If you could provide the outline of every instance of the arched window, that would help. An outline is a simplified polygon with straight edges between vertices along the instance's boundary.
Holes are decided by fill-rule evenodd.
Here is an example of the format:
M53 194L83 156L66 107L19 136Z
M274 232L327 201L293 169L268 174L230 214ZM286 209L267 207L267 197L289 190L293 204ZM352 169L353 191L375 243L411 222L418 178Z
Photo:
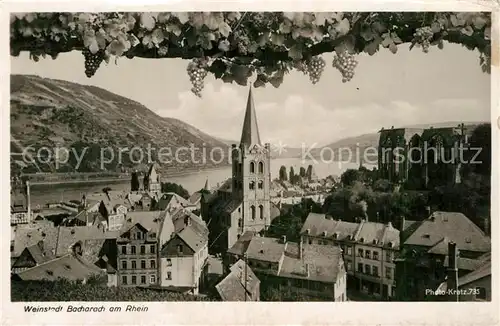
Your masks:
M250 162L250 173L255 173L255 164L254 162Z
M259 162L258 165L258 172L260 173L264 173L264 166L263 162Z
M251 216L252 220L255 220L256 216L256 210L255 206L251 206Z
M259 205L259 215L260 219L263 219L264 217L264 209L263 205Z
M261 179L258 183L258 189L263 189L263 182Z
M251 181L249 184L249 188L250 190L254 190L255 188L255 181Z

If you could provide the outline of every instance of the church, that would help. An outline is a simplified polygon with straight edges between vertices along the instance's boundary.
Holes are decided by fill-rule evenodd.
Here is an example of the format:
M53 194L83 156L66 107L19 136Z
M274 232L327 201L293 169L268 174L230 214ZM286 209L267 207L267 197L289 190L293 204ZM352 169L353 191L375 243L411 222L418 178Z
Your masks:
M241 136L239 145L233 144L231 149L232 175L215 193L201 198L201 215L208 225L210 233L210 249L212 253L226 252L245 232L260 233L268 228L273 218L279 215L279 210L271 201L270 189L271 185L271 149L269 143L262 144L260 137L252 92L250 87Z

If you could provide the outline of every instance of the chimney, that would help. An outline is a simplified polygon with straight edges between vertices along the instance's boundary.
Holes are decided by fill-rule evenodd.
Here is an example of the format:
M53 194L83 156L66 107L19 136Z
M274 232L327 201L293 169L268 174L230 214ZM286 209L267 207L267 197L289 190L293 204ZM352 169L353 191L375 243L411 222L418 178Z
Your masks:
M191 226L191 218L188 216L184 218L185 225L187 226Z
M300 239L299 244L299 259L302 259L303 257L303 239Z
M286 244L287 241L286 236L287 235L283 235L281 238L282 243Z
M431 213L431 208L430 206L426 206L425 208L427 216L428 217L430 217Z
M308 276L306 277L310 277L310 267L308 263L306 263L305 266L305 274Z
M26 192L27 210L27 217L28 223L31 223L31 219L32 215L31 210L31 203L30 188L30 184L29 180L26 180L25 185L26 183Z
M457 260L459 256L457 248L455 242L448 242L448 257L447 282L447 287L448 291L454 291L450 294L450 298L453 301L459 301L458 282L458 275Z

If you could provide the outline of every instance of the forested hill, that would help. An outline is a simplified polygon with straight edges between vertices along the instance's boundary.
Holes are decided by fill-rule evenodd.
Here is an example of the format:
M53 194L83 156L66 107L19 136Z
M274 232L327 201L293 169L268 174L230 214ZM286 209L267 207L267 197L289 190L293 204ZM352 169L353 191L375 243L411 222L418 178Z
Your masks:
M118 157L119 148L131 148L135 147L146 148L150 145L152 149L167 148L174 154L178 148L194 144L195 148L207 147L207 153L214 147L227 148L226 144L177 119L161 117L139 103L95 86L82 85L66 81L49 79L30 75L11 75L11 153L20 153L27 145L36 148L62 146L75 149L76 153L82 153L84 148L89 147L77 172L101 171L101 148L110 147L115 154L115 160L105 165L105 170L110 171L122 170ZM185 155L186 163L175 162L174 158L170 159L171 163L162 165L164 169L180 171L210 166L210 159L204 164L201 159L201 150L195 152L195 160L190 159L190 153ZM124 169L138 167L139 151L134 156L128 151L123 151L121 163ZM60 166L56 171L65 172L75 172L76 161L74 155L70 155L68 163ZM12 155L12 167L15 171L26 165L19 155ZM55 162L46 164L38 163L39 168L46 172L55 172ZM35 166L29 164L22 172L40 172ZM153 157L159 150L151 150ZM226 159L220 164L226 164Z

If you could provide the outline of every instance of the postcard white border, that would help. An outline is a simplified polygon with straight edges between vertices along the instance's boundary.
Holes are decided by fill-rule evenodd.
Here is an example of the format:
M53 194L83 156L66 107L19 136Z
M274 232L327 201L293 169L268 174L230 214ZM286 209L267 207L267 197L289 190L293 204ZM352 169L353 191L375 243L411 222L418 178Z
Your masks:
M10 61L9 44L9 13L27 11L209 11L219 10L238 11L250 10L255 11L433 11L493 11L491 93L492 149L492 224L493 288L492 301L488 303L370 303L366 302L330 303L225 303L193 302L131 303L140 306L148 306L148 312L132 313L24 313L24 303L10 303L10 268L1 268L2 286L1 325L53 325L57 324L76 325L127 325L131 324L194 325L414 325L499 325L499 291L498 237L500 229L500 194L499 190L500 178L500 53L500 0L482 1L423 0L419 1L343 1L337 0L327 1L287 0L271 1L267 0L251 1L174 1L164 4L160 1L147 0L139 1L114 0L100 1L40 1L35 2L19 1L0 4L1 75L0 102L2 106L1 128L2 140L0 147L4 157L10 157L9 88ZM9 185L7 181L0 186L0 198L4 198L2 209L4 213L1 226L2 267L10 266L9 239L9 210L6 199L9 195ZM73 302L73 306L126 306L127 302ZM0 164L6 181L10 170L8 161L4 159ZM68 306L67 302L55 303L33 303L39 306Z

